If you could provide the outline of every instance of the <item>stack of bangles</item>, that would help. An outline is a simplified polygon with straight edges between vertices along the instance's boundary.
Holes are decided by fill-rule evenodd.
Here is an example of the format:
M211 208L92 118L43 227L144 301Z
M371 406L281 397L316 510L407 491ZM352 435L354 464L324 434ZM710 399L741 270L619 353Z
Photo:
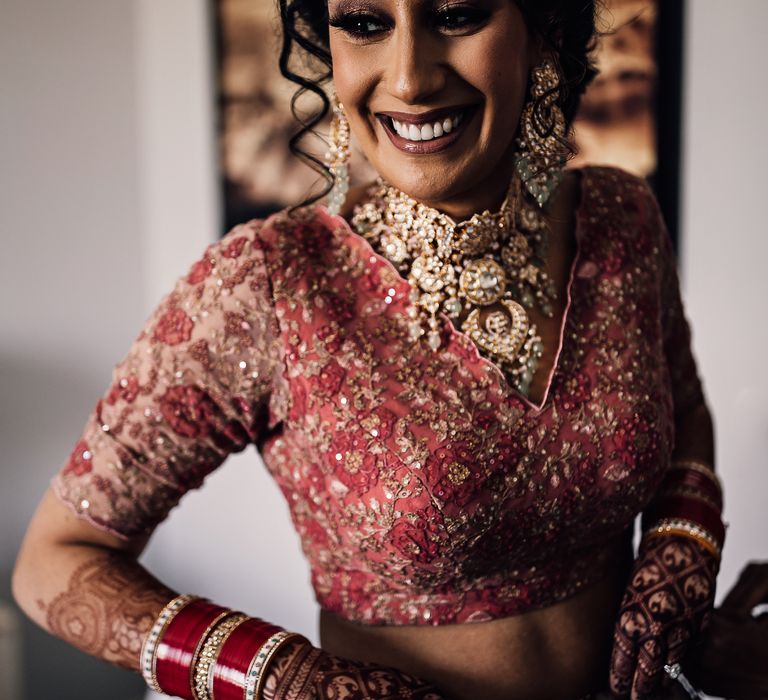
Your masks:
M187 594L174 598L163 608L144 643L141 652L141 672L148 686L157 692L190 700L257 700L261 698L268 665L278 650L291 640L303 641L301 659L303 669L310 668L319 651L302 635L291 633L264 621L212 603L206 599ZM303 690L291 692L290 696L305 697L308 672L299 684ZM291 664L293 688L301 669L294 669Z
M643 515L643 540L669 535L679 535L695 540L720 560L725 537L725 526L721 517L723 507L722 488L719 480L712 467L696 460L675 460L665 477L659 492Z

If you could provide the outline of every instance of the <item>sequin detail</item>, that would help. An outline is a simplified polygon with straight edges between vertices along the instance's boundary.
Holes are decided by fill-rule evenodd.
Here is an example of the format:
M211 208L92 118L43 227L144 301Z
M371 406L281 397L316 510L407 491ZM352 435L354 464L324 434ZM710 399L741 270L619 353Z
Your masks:
M70 459L53 481L57 494L95 524L125 538L152 531L187 490L194 488L230 454L254 442L286 498L307 559L318 604L348 619L369 624L437 624L483 621L523 613L568 598L602 577L629 550L632 522L652 496L669 464L674 437L674 416L704 400L682 305L672 248L653 195L645 182L615 168L584 169L579 267L573 277L561 348L543 404L534 407L506 383L503 373L443 316L444 343L439 353L408 337L411 305L408 282L341 219L316 206L241 225L213 244L151 317L96 408Z

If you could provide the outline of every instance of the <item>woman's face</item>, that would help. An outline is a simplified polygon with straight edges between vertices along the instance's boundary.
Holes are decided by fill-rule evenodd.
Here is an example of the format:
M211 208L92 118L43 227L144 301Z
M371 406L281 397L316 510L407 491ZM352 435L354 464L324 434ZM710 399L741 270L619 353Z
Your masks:
M467 215L483 208L497 208L503 199L513 168L514 141L526 95L529 71L540 55L530 38L522 14L513 0L328 0L334 83L356 139L370 163L384 179L415 198L454 215Z

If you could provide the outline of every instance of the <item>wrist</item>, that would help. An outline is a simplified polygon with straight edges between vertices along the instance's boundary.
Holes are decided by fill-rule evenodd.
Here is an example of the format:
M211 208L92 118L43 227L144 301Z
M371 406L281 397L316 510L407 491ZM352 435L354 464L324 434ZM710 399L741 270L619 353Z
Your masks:
M261 700L265 681L276 659L282 659L285 645L298 649L312 645L301 636L261 620L230 609L215 605L206 599L187 595L177 597L168 603L158 617L141 650L141 663L142 673L149 686L155 691L191 700Z
M675 460L669 469L656 495L644 512L642 518L642 531L641 550L653 545L653 540L666 536L679 536L696 542L719 561L724 543L726 526L722 519L722 488L719 480L710 466L694 460Z
M263 694L264 700L310 700L316 697L314 684L316 672L321 661L327 654L303 638L286 645L275 658L269 669L265 680Z

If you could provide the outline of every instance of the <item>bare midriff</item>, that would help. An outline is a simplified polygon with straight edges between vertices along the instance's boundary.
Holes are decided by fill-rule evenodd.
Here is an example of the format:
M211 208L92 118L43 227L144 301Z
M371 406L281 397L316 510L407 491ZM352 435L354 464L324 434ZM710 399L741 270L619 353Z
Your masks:
M322 610L320 614L320 636L322 648L328 652L343 657L397 668L434 683L449 700L573 700L607 686L613 628L628 571L617 567L599 582L563 602L516 616L479 623L421 626L364 625L347 621L332 612Z

